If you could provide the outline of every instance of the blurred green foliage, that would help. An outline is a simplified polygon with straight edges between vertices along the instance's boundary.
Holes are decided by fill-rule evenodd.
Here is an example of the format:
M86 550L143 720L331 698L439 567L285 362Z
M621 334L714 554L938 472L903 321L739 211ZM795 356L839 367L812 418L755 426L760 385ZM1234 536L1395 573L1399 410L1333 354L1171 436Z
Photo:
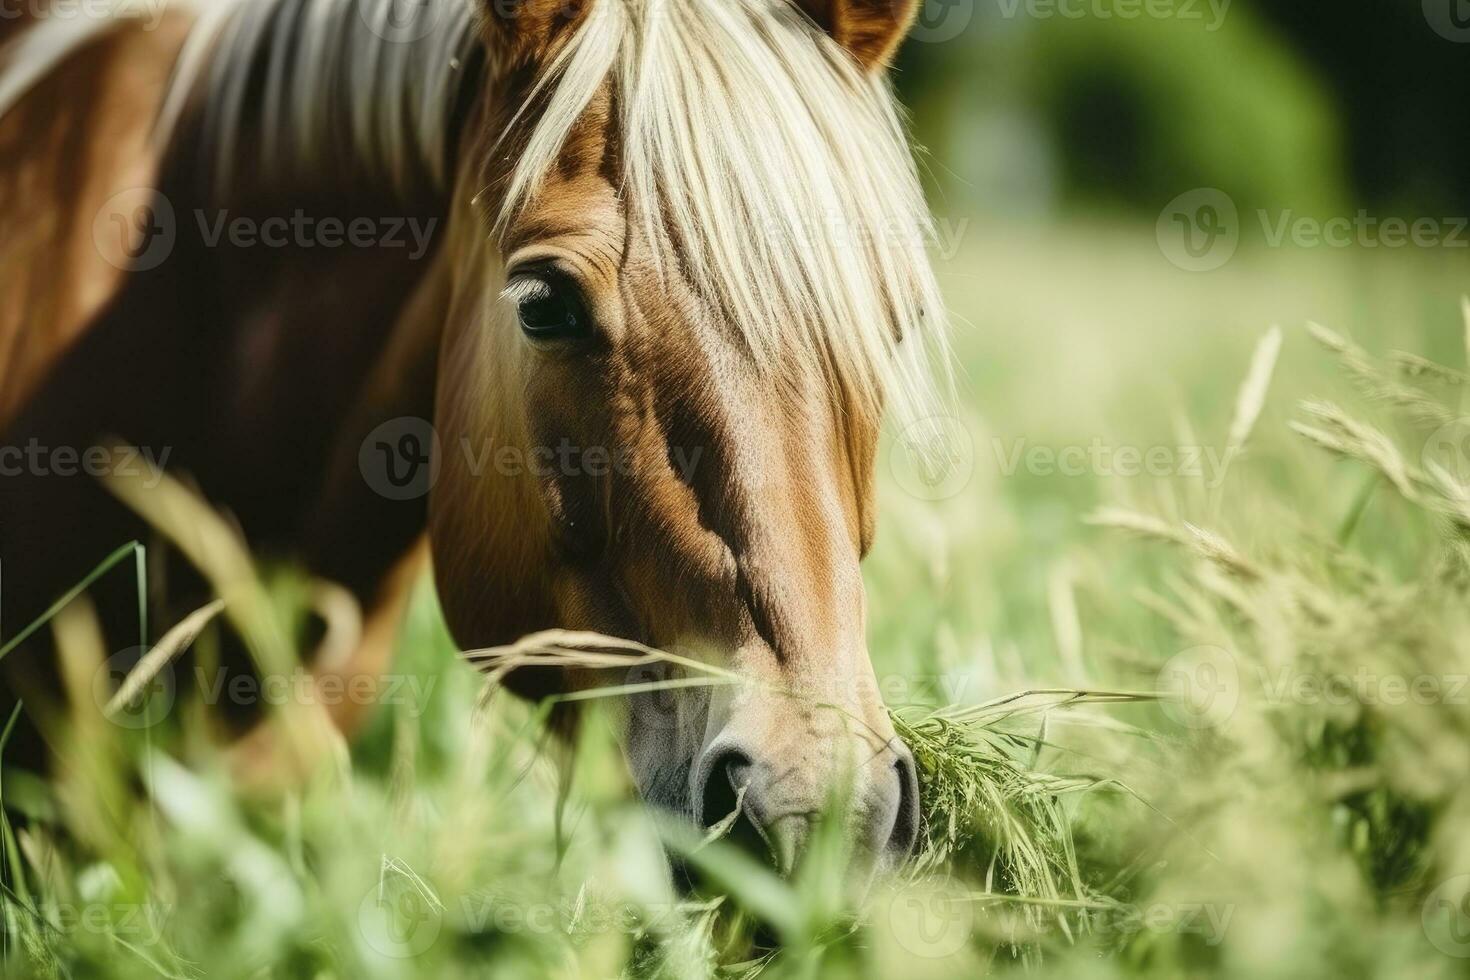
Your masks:
M1449 213L1470 177L1464 161L1466 60L1461 47L1434 33L1417 4L1348 5L1247 0L1213 4L1198 0L950 0L930 0L925 15L949 29L920 34L901 52L899 85L932 156L931 173L941 208L1048 220L1081 208L1130 211L1151 219L1175 195L1196 187L1219 187L1245 208L1285 209L1321 216L1389 206Z

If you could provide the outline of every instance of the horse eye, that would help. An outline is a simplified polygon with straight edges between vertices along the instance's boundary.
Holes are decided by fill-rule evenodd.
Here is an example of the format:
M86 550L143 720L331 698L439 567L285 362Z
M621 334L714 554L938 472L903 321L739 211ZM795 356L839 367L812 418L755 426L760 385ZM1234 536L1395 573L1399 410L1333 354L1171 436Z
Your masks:
M523 332L532 339L546 341L579 339L591 333L591 320L576 286L559 277L537 277L527 282L518 301L518 317Z

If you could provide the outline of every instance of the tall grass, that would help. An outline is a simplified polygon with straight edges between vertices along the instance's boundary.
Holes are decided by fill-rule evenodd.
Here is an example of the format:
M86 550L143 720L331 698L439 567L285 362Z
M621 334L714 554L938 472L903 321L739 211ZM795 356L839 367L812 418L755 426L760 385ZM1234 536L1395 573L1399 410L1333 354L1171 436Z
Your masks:
M48 622L61 642L74 705L60 771L49 781L3 766L0 888L6 976L370 976L973 977L984 971L1102 975L1461 975L1470 949L1470 688L1470 423L1461 422L1470 373L1454 311L1412 309L1423 320L1366 334L1314 326L1215 341L1205 362L1178 357L1179 412L1159 412L1157 334L1112 352L1121 380L1072 364L1067 406L1037 368L1030 386L978 397L968 418L976 472L960 495L938 502L903 495L885 457L884 534L869 569L875 660L900 732L914 749L923 784L924 836L913 866L862 896L843 887L844 844L835 824L824 824L797 875L784 881L723 841L649 812L632 795L615 740L622 696L669 682L638 683L588 700L571 750L548 734L548 710L486 691L505 667L530 661L667 662L667 654L561 633L463 659L451 647L427 583L412 602L393 671L418 686L379 706L366 733L349 745L334 738L318 707L288 699L276 713L286 779L242 781L239 754L184 698L144 726L149 702L195 683L186 645L205 661L224 629L243 637L262 672L290 674L303 655L293 640L317 593L295 570L257 566L228 527L176 486L143 496L115 487L209 574L221 601L179 623L124 689L98 701L88 683L121 638L102 638L82 590ZM1219 447L1220 472L1143 479L1093 470L1071 478L995 466L1007 427L1052 450L1110 432L1114 444ZM1045 252L1059 274L1121 290L1092 250ZM688 895L670 882L664 852L677 853L716 886ZM983 330L968 350L979 393L992 367ZM681 662L684 684L728 683L720 672ZM1152 280L1153 267L1125 248L1112 261ZM1387 336L1422 341L1412 353L1381 349ZM1010 354L1017 372L1035 368L1023 344ZM1075 320L1123 316L1110 310L1071 310ZM1013 303L1043 294L1019 278ZM1236 296L1234 280L1193 287Z

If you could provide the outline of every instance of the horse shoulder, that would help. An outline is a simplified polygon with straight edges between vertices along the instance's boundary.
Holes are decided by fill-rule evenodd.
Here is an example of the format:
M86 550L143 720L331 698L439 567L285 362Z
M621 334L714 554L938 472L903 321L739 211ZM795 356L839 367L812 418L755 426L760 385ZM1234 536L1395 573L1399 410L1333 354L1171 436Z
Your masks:
M160 151L150 138L155 118L192 17L179 11L167 11L155 25L125 17L101 29L85 21L30 21L5 38L8 58L0 62L0 88L26 86L9 107L0 110L0 213L5 215L6 233L0 237L0 428L4 427L34 392L41 378L121 288L129 264L110 212L120 212L158 179ZM39 44L43 31L53 36Z

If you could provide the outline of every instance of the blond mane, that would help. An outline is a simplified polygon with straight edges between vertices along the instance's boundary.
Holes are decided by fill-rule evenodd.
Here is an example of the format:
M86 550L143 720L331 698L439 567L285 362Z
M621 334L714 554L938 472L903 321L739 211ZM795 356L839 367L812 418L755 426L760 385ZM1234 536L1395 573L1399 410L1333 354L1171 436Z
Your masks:
M604 85L614 85L622 115L620 141L625 201L656 242L662 230L677 250L679 269L745 336L758 361L816 372L875 408L884 403L911 420L934 414L950 383L944 305L926 250L933 230L900 114L886 79L866 72L789 0L598 0L547 68L531 101L543 106L511 174L500 217L501 230L535 196L581 114Z

